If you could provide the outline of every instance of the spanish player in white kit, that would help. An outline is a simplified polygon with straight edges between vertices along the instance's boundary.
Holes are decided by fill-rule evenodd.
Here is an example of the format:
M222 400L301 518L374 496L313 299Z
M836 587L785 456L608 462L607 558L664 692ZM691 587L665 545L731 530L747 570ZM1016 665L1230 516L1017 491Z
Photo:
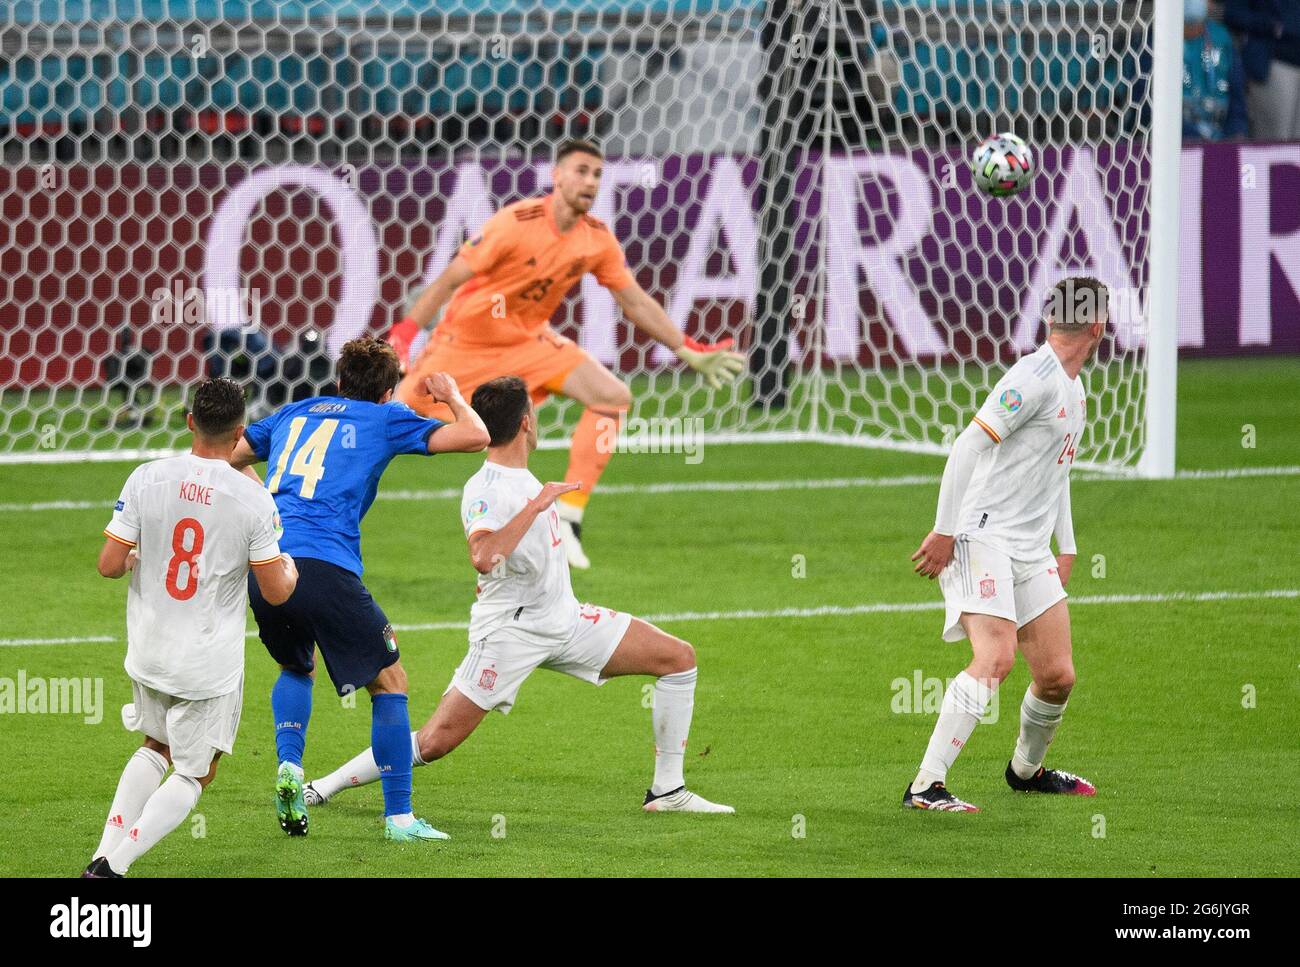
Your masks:
M1048 313L1049 338L1041 348L1017 361L1003 376L951 450L942 479L934 528L912 557L916 572L940 580L946 606L943 639L952 643L969 637L974 658L949 686L917 776L903 795L904 807L949 811L979 811L946 789L947 773L1013 666L1017 649L1023 654L1033 677L1020 708L1020 734L1004 777L1013 790L1090 796L1096 792L1091 782L1069 773L1042 767L1046 752L1062 719L1075 678L1065 587L1076 552L1070 502L1069 474L1086 420L1086 398L1079 372L1095 354L1106 330L1109 290L1095 278L1075 277L1062 280L1052 291ZM1058 553L1050 552L1054 534Z
M461 511L471 562L479 575L469 628L469 649L430 720L412 736L413 765L421 766L447 755L472 733L490 710L508 713L524 680L539 666L598 685L615 676L650 675L656 678L652 718L656 753L654 779L641 805L649 812L735 813L733 807L711 803L684 787L683 763L692 716L697 672L693 646L627 613L578 602L573 593L555 502L559 495L579 487L579 482L541 484L528 468L528 458L537 445L537 410L521 377L506 376L483 383L473 393L471 405L485 423L491 438L485 465L464 486ZM310 782L305 791L308 805L321 805L341 790L376 781L380 777L372 752L368 749L330 775Z
M277 603L287 600L297 584L295 563L278 549L279 521L273 499L257 480L231 467L228 461L243 432L244 395L240 385L222 378L200 383L187 421L193 436L191 453L144 463L129 476L107 527L97 569L106 578L120 578L129 572L126 671L132 682L133 702L122 709L125 728L143 733L145 739L124 767L99 844L83 877L114 878L185 820L214 776L219 756L232 751L242 709L247 575L250 567L265 598Z

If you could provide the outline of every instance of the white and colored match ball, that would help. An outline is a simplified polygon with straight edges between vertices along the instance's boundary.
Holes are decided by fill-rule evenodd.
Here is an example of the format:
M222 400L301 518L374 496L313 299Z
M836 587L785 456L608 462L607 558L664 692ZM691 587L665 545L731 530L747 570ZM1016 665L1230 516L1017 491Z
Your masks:
M976 147L971 159L971 165L975 183L981 191L997 197L1005 197L1020 191L1030 183L1036 170L1032 151L1024 140L1012 133L1002 133L987 138Z

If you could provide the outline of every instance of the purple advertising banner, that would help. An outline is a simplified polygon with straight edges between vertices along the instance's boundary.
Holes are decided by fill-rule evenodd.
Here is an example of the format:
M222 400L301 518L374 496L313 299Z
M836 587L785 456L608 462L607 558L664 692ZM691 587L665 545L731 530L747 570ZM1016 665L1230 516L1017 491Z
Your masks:
M964 157L943 152L806 156L796 162L793 194L761 211L756 160L722 155L608 160L594 214L612 226L638 279L680 327L694 335L751 337L764 224L789 226L785 274L797 292L789 328L797 364L893 365L910 360L1013 357L1036 344L1046 292L1063 274L1092 274L1110 284L1116 352L1141 348L1145 299L1176 296L1146 291L1148 168L1144 151L1122 147L1045 149L1032 187L1008 199L993 199L974 190ZM202 331L252 325L285 342L306 325L322 329L332 350L360 332L388 330L418 288L442 271L460 245L500 204L549 190L549 166L500 159L415 168L219 167L72 167L51 186L40 168L0 169L0 339L0 386L95 382L116 335L127 326L153 351L156 380L185 380L198 371ZM1226 144L1185 148L1181 171L1179 345L1185 354L1300 352L1300 144ZM610 295L587 276L553 321L600 359L623 369L672 362L660 347L647 346L620 316Z
M1182 156L1180 249L1179 344L1184 352L1215 354L1270 351L1300 353L1300 143L1215 145L1185 149Z

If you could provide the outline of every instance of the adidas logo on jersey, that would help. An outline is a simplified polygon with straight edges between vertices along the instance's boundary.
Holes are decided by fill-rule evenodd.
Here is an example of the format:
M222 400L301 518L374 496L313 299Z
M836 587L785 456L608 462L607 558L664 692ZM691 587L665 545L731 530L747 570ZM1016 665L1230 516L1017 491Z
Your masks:
M1067 416L1066 408L1062 406L1059 411L1057 415L1057 419L1065 419Z

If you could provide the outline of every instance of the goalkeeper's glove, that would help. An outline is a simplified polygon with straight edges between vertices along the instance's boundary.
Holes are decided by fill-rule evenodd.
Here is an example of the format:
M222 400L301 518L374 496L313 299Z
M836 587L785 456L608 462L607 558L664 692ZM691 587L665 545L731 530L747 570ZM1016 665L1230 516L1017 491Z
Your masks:
M422 330L413 318L407 317L392 327L386 340L394 349L398 355L402 372L407 370L412 345Z
M705 344L686 336L681 347L676 350L678 357L695 371L699 372L713 389L720 389L724 383L733 381L743 370L745 357L741 354L730 350L734 341L731 337L714 344Z

